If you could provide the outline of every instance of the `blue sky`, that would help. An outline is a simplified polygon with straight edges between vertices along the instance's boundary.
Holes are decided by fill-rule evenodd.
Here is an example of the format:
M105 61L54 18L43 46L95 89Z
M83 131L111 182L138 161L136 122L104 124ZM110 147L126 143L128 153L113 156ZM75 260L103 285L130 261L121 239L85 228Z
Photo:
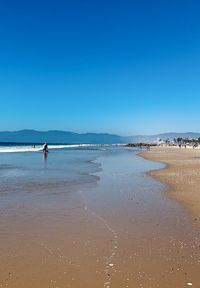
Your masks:
M98 0L48 1L41 0L17 1L2 0L0 6L0 130L36 129L41 130L57 129L78 132L106 132L124 135L145 134L174 131L180 132L189 131L200 131L200 19L199 15L200 7L200 1L154 1Z

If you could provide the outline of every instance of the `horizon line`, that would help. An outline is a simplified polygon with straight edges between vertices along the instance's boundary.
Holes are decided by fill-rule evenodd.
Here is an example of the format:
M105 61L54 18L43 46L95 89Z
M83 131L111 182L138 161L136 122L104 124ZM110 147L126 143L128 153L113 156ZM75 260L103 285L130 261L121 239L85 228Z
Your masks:
M149 134L136 134L123 136L119 134L117 134L110 132L76 132L68 130L64 130L52 129L45 130L29 129L20 129L18 130L0 130L0 133L12 133L26 131L31 131L44 133L53 132L60 132L76 134L102 134L113 135L123 137L128 137L143 136L147 136L145 137L152 136L167 134L200 134L200 132L189 131L185 132L160 132Z

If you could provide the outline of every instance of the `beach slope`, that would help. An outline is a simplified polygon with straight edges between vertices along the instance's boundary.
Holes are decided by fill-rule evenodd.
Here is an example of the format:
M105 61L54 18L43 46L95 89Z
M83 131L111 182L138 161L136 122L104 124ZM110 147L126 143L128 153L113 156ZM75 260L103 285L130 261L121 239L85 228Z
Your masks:
M165 163L166 165L164 169L151 171L149 175L164 183L168 184L168 191L171 196L182 202L189 211L193 213L195 220L200 220L200 150L185 148L180 149L175 147L156 147L149 151L140 153L140 155L146 159L152 160Z

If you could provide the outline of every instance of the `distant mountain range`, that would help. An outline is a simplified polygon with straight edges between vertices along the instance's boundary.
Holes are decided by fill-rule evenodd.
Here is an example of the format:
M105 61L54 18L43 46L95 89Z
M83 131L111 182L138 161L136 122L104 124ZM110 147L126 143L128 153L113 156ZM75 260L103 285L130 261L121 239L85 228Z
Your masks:
M82 134L71 132L65 131L53 130L42 132L44 131L28 130L21 130L19 131L13 131L15 132L8 131L0 132L0 142L25 143L42 143L46 142L50 143L69 144L84 143L95 144L99 143L100 144L108 144L138 142L154 142L158 139L169 139L171 140L178 137L185 138L196 138L200 137L200 133L189 132L185 133L167 133L152 135L141 135L129 136L125 137L117 135L104 133L86 133Z
M108 143L106 144L119 143L124 143L124 141L123 137L116 135L100 133L89 133L81 134L65 131L52 130L43 132L44 131L28 130L22 130L18 131L10 132L11 131L0 132L0 142L4 142L27 143L42 143L46 142L48 143L63 144L67 144L86 143L97 144L97 143L101 144Z

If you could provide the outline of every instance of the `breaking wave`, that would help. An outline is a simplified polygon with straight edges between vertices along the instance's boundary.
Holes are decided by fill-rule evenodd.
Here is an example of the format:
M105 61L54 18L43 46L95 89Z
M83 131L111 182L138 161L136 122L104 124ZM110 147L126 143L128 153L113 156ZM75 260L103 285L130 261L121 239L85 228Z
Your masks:
M9 153L26 152L38 152L42 151L43 145L34 145L36 146L30 145L6 145L8 146L4 145L6 146L0 146L0 153ZM73 148L90 147L98 147L102 145L96 144L75 144L69 145L69 144L67 145L48 145L48 149L50 150L55 149L64 149Z

